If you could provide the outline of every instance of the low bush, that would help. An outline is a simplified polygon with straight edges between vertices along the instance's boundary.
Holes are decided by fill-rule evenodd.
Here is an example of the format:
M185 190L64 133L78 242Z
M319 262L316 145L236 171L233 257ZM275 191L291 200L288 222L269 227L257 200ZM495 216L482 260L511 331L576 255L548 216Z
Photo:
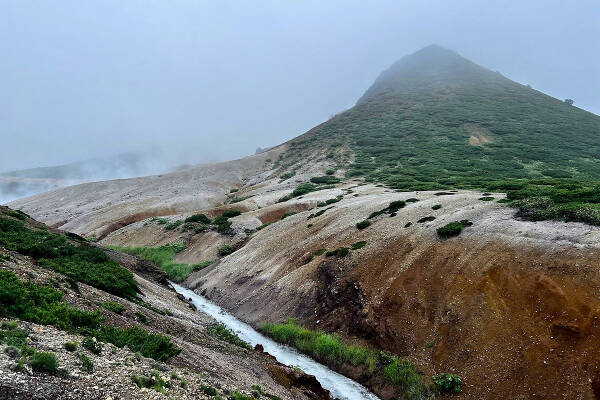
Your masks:
M398 201L394 201L389 204L388 209L392 212L394 212L406 206L406 202L401 200L396 200Z
M453 394L461 392L461 386L462 382L461 378L456 375L451 374L447 373L443 373L432 376L432 379L436 388L436 392L443 394Z
M356 224L356 227L360 230L362 230L370 226L371 224L371 222L367 220L365 220Z
M325 253L326 251L326 249L325 248L321 248L317 250L312 253L316 256L319 256Z
M413 202L417 202L420 200L416 198L410 198L404 201L407 203Z
M177 228L183 224L183 221L181 220L178 220L167 223L164 227L164 229L169 231Z
M421 218L416 222L421 223L430 222L436 219L435 218L434 216L427 216L422 218Z
M313 183L318 184L335 184L340 182L341 180L338 178L331 175L327 175L323 176L313 177L309 180Z
M194 223L211 224L211 219L204 214L195 214L185 219L186 224L190 222Z
M462 231L462 229L473 224L469 220L463 220L461 221L457 221L451 222L437 229L437 234L441 237L446 238L459 235Z
M93 372L94 367L92 362L90 358L85 355L85 354L80 353L79 352L78 357L81 363L81 369L86 372L90 373Z
M281 220L282 220L290 216L297 214L296 212L288 212L284 214L281 218Z
M286 180L294 176L295 174L295 172L289 172L281 175L280 178L282 181Z
M324 254L328 257L335 256L339 258L341 258L347 256L349 253L349 249L345 247L343 247L330 251L329 251Z
M213 324L206 329L208 334L221 340L234 345L248 350L252 350L252 346L248 343L239 338L239 336L233 331L222 324Z
M440 204L435 204L437 205L432 206L432 210L437 210L442 208L442 205Z
M221 215L221 217L228 218L230 218L238 216L242 214L242 212L238 210L225 210Z
M117 328L113 326L102 326L95 335L100 341L111 343L118 347L122 348L126 346L133 352L138 352L144 356L160 361L165 361L174 356L180 353L181 349L175 346L168 337L160 334L152 334L145 330L136 326L127 328Z
M218 252L220 256L226 256L233 253L234 252L234 248L230 245L228 244L224 244L219 248Z
M54 353L48 352L35 352L32 356L29 362L30 366L34 371L39 372L51 374L56 374L58 371L58 362L56 357Z
M326 175L331 175L335 174L336 170L334 169L329 169L326 171Z
M82 342L82 347L86 348L87 350L96 355L100 355L102 351L103 347L102 343L99 342L96 338L90 337L85 337L83 341Z
M142 323L145 324L148 322L148 319L146 315L138 311L137 311L134 313L137 320Z
M101 306L107 310L108 310L114 313L119 314L123 313L125 310L125 306L120 303L116 302L108 301L109 302L104 302L100 303Z
M365 246L368 243L365 241L360 241L355 243L351 245L352 250L357 250Z
M77 342L66 342L64 345L64 347L67 351L72 352L76 350L78 345Z

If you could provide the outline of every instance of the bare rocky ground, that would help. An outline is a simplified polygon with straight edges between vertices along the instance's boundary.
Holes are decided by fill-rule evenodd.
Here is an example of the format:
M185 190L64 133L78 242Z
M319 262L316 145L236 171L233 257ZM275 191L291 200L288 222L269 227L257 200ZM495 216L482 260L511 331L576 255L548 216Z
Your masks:
M458 374L464 379L463 391L455 398L476 399L600 399L600 283L600 228L578 223L550 221L534 222L515 219L515 210L497 202L504 195L493 192L494 201L482 201L483 192L400 192L352 180L281 203L276 201L312 176L323 175L330 164L308 160L297 167L296 175L286 180L278 178L272 165L280 148L257 156L174 175L77 186L26 199L10 204L45 221L90 237L100 237L100 243L127 246L153 246L176 242L187 244L176 260L191 263L217 259L214 265L192 274L184 283L252 324L295 317L310 327L339 333L357 342L389 350L412 361L426 377L443 371ZM233 219L232 231L224 235L212 230L199 233L168 230L151 220L154 215L166 215L172 222L202 211L212 218L228 208L244 212ZM370 220L372 225L361 231L355 225L393 201L417 198L393 215L385 213ZM442 240L435 231L446 223L466 219L473 223L457 237ZM316 250L349 247L362 240L367 244L343 257L315 255ZM360 371L341 371L369 386L387 400L395 394L363 380ZM237 250L229 256L219 257L216 249L227 242ZM321 208L316 204L339 196L343 199Z

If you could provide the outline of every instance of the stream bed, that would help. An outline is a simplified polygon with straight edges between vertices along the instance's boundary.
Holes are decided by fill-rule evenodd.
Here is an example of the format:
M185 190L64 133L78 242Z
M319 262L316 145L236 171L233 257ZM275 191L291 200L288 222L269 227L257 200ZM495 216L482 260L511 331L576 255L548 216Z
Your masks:
M193 303L199 311L209 315L236 333L240 338L253 346L261 344L266 352L273 356L282 364L298 367L308 374L314 375L323 388L330 391L332 397L342 400L379 400L379 398L358 383L334 371L312 359L300 353L292 347L278 343L257 331L249 325L241 321L214 303L190 290L171 282L175 290Z

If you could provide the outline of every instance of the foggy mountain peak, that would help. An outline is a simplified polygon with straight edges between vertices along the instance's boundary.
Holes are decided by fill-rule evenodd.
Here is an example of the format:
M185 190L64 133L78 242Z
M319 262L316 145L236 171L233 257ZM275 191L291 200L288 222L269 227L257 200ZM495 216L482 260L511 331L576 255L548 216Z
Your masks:
M476 64L453 51L438 45L433 44L401 58L390 67L380 74L373 84L357 102L359 104L379 95L388 95L425 87L434 88L447 88L468 85L480 84L489 81L500 81L511 82L499 74Z

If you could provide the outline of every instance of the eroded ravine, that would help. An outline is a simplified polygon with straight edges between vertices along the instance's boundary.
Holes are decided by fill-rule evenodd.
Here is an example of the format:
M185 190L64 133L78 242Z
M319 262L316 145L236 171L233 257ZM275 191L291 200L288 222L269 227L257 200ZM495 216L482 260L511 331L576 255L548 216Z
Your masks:
M332 370L308 357L301 354L292 348L274 341L258 332L249 325L241 321L215 304L192 291L184 288L174 283L171 283L175 290L186 298L190 300L197 309L209 315L233 331L243 340L254 346L258 344L262 345L265 351L273 356L281 363L290 366L297 366L305 372L315 376L323 388L330 391L331 396L343 400L378 400L378 397L373 394L360 384Z

